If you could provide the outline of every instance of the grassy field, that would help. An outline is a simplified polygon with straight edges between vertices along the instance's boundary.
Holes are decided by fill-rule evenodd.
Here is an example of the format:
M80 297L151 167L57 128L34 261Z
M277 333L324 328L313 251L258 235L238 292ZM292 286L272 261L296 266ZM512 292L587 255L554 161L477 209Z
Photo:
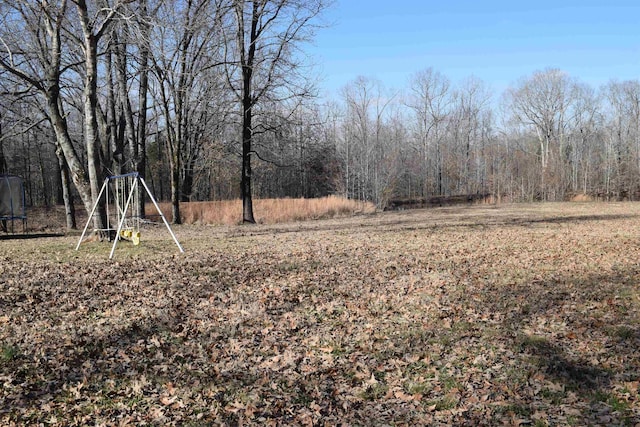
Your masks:
M255 226L179 226L174 229L186 252L180 255L162 227L143 230L141 247L119 244L113 262L107 259L111 245L92 241L73 251L78 235L0 241L0 425L470 425L639 425L640 415L640 203L481 206L408 211L326 220Z

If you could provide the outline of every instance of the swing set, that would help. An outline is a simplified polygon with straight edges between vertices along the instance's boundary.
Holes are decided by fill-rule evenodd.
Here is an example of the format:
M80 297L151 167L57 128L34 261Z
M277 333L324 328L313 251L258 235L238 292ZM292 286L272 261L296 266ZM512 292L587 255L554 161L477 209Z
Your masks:
M139 246L141 239L140 227L143 220L138 213L141 212L140 205L143 201L140 192L142 187L152 202L178 248L182 254L184 251L144 180L137 172L107 177L105 180L76 247L77 252L85 236L91 221L103 196L106 210L106 229L94 229L94 233L101 233L107 235L109 241L113 235L113 243L109 258L112 259L117 245L120 240L130 241L135 246ZM115 222L111 217L115 215Z

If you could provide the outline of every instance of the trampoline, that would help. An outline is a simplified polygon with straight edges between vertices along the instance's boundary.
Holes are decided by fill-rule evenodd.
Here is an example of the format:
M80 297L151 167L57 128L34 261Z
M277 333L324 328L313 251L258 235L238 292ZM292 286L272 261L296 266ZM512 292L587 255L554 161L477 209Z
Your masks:
M9 232L14 233L14 224L17 220L22 222L23 233L26 233L27 218L25 208L25 197L23 181L19 176L11 175L0 175L0 226L5 233Z

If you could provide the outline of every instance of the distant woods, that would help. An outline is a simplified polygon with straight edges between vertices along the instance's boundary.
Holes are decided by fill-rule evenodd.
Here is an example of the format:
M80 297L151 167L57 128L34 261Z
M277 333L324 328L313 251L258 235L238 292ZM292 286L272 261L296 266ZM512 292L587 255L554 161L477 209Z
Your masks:
M328 133L336 148L337 179L336 190L351 197L374 201L380 207L429 204L425 200L483 199L511 201L558 201L570 199L640 200L640 81L613 81L595 89L555 68L537 71L516 81L502 94L492 93L486 84L474 77L455 83L433 68L427 68L414 74L403 90L393 91L384 88L382 82L362 77L346 85L338 102L334 103Z
M640 199L640 81L613 81L596 89L557 69L537 71L515 82L502 94L493 93L485 83L473 77L456 83L425 63L400 90L391 90L373 78L357 77L330 100L319 98L316 74L306 50L322 23L322 13L330 4L324 0L194 0L172 1L17 0L0 4L0 172L23 176L29 205L66 204L70 213L68 226L72 228L73 204L91 207L104 176L135 171L141 173L158 199L171 202L174 222L180 220L180 202L243 198L243 221L253 222L252 198L315 197L334 195L373 202L380 208L436 197L469 196L514 201L561 200L584 194L603 199Z

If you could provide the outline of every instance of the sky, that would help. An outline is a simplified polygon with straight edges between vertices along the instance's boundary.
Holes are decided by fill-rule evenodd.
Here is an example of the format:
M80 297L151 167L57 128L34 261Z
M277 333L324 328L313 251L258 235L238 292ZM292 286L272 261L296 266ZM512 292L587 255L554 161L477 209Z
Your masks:
M337 0L322 18L328 26L319 30L310 51L322 79L320 87L323 96L338 97L340 90L358 76L379 79L389 90L406 88L412 74L430 67L448 77L454 84L472 76L483 80L494 93L501 92L537 71L549 68L559 68L575 78L596 88L613 79L619 80L640 79L640 0L538 0L534 1L520 0Z

